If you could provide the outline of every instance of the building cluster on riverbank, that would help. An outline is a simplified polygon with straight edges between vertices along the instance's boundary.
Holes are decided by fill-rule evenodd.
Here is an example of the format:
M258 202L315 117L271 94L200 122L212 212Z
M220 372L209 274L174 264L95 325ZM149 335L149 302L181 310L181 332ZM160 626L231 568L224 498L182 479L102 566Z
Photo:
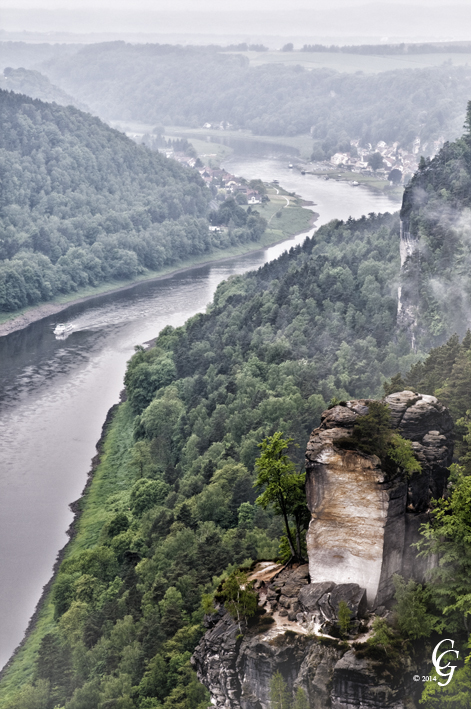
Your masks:
M369 164L369 158L374 153L380 153L382 160L382 167L374 171L376 175L385 177L394 169L399 170L403 176L402 180L406 183L418 168L420 155L428 153L436 154L445 142L443 136L430 143L422 143L420 137L416 137L412 144L412 150L400 149L398 141L388 145L385 141L379 141L375 146L369 143L365 146L360 146L360 140L351 141L352 151L343 153L338 152L331 156L329 164L338 167L346 167L355 172L373 172L373 168Z

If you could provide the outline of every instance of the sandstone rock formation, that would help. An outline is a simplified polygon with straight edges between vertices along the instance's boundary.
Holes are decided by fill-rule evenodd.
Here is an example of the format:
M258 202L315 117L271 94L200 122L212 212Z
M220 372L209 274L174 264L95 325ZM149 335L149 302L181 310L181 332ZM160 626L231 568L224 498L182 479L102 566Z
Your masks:
M384 471L378 457L338 445L339 440L349 436L358 417L368 412L368 400L346 402L323 413L320 426L311 434L307 450L307 502L312 514L308 537L309 564L288 568L262 563L252 576L264 614L256 619L241 637L237 625L222 606L214 616L206 617L207 632L196 649L192 661L200 680L207 686L215 709L270 709L270 682L276 671L281 672L291 693L300 687L306 692L310 709L411 709L415 706L412 696L418 689L412 678L419 668L409 666L406 656L394 673L366 653L351 647L363 648L373 617L366 604L382 613L392 594L392 575L397 572L408 578L422 579L426 567L409 545L418 539L418 527L426 518L431 497L442 496L447 484L447 471L452 455L452 421L447 409L433 397L406 391L386 397L385 402L390 409L392 426L412 442L414 451L422 466L422 472L408 480L400 469ZM346 602L351 612L349 636L338 640L338 613L341 600Z
M270 709L270 684L274 674L280 670L291 694L300 686L306 694L311 709L406 709L403 699L413 688L412 676L416 670L404 664L392 683L390 674L384 675L384 666L370 659L360 658L345 642L327 636L322 638L312 633L312 621L321 616L324 620L323 630L329 625L333 628L336 608L341 597L353 608L352 632L365 630L355 618L363 614L365 591L357 586L336 586L332 583L310 584L307 564L294 569L290 568L281 569L270 581L257 581L260 600L267 612L240 637L238 626L222 606L213 616L206 616L205 621L208 630L195 650L192 661L199 678L210 691L212 704L218 709Z
M308 505L312 516L307 538L311 583L331 582L337 584L355 583L366 590L369 608L384 604L393 594L392 577L396 573L421 579L425 570L423 562L416 563L416 551L410 545L418 539L418 528L424 520L431 498L441 496L446 488L447 471L452 455L452 420L446 408L434 397L405 391L386 397L385 402L390 409L392 426L413 442L413 449L422 466L422 472L414 474L409 482L399 468L394 474L384 472L379 457L340 447L337 442L349 436L358 417L368 412L368 400L350 401L322 413L320 426L312 432L306 451L306 488Z
M309 697L311 709L325 709L330 704L330 686L334 668L342 654L338 647L324 646L304 635L292 633L285 636L284 630L272 630L260 633L254 632L246 633L241 641L237 641L238 627L227 613L207 632L194 652L192 663L197 671L198 677L210 691L212 704L219 709L270 709L270 682L276 671L281 671L290 691L301 685Z

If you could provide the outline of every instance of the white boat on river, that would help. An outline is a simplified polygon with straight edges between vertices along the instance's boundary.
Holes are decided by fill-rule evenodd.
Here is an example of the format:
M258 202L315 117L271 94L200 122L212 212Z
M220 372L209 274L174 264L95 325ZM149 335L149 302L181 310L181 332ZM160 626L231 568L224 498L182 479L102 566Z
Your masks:
M57 340L58 339L66 339L70 335L73 330L73 324L68 324L58 323L55 327L53 332Z

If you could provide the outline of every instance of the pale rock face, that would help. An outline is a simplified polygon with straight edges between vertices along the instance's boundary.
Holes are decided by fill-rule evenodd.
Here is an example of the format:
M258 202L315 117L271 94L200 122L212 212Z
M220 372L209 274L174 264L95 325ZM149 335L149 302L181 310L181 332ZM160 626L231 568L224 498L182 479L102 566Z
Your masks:
M433 397L406 391L386 397L385 402L391 410L393 426L397 427L403 436L412 440L415 452L424 470L408 482L400 470L393 477L385 474L377 457L339 447L335 442L349 436L357 418L368 411L368 400L352 401L343 406L336 406L323 413L320 427L314 430L307 445L306 460L307 478L306 482L307 502L312 515L307 540L311 583L330 582L337 584L355 583L366 589L369 608L387 602L393 592L392 578L395 573L413 574L415 554L410 551L410 544L417 539L418 528L431 497L442 494L446 484L446 468L451 462L452 445L451 438L452 422L447 410ZM424 574L423 562L415 566L415 573Z

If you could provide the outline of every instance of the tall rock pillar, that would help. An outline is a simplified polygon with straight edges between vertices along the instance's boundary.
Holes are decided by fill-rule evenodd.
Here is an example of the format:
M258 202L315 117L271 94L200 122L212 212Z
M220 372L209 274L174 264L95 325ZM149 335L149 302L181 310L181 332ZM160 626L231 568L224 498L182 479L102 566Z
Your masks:
M380 458L338 446L339 440L350 436L356 419L368 412L368 400L357 400L333 407L322 414L321 425L312 432L306 451L306 484L307 500L312 516L307 536L307 542L311 583L332 582L336 584L355 583L367 590L368 606L375 607L388 601L393 594L392 578L395 573L416 577L424 573L424 564L415 563L416 552L409 547L418 537L418 528L425 519L431 497L443 494L452 453L452 422L447 409L433 397L406 391L388 396L385 401L391 411L392 425L413 442L413 448L422 466L422 473L415 474L409 482L400 470L393 475L382 470Z

